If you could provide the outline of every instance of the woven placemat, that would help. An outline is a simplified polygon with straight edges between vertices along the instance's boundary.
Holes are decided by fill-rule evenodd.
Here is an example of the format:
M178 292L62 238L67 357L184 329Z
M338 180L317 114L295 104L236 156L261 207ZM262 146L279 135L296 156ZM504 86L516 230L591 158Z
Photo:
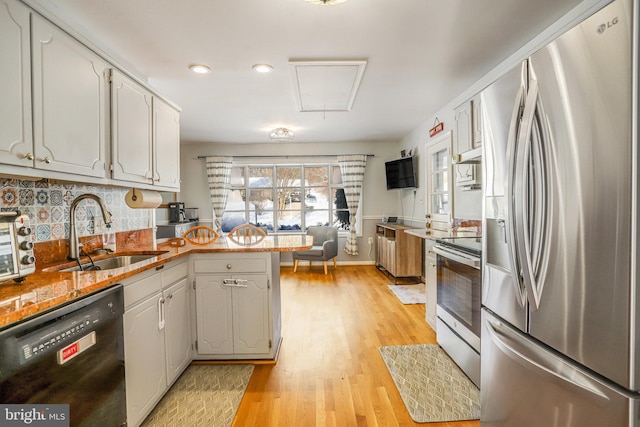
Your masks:
M438 345L430 344L379 347L379 351L399 391L403 401L412 419L417 423L472 420L480 418L479 390L450 358Z
M254 369L254 365L190 365L175 383L143 423L141 427L178 426L182 427L191 426L209 426L222 427L231 426Z

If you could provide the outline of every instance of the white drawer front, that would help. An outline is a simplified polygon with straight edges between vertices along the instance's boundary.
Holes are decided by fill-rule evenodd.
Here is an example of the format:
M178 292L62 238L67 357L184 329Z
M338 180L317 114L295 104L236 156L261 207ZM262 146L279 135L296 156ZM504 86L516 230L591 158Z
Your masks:
M267 272L267 263L265 258L260 258L256 259L252 258L239 258L237 259L196 259L194 262L194 269L195 273L242 273Z
M166 266L162 273L162 284L165 289L170 286L174 283L188 276L188 262L185 261L177 265L167 268Z
M162 287L161 274L154 274L137 281L124 287L124 298L125 308L134 304L153 294L161 291Z

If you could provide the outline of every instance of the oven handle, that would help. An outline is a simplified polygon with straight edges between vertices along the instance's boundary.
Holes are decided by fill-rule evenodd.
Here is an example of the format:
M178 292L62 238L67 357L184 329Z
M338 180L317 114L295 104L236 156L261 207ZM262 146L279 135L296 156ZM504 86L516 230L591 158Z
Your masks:
M476 269L480 269L480 265L481 261L479 258L466 256L459 253L450 251L440 246L436 246L432 249L436 254L471 267Z

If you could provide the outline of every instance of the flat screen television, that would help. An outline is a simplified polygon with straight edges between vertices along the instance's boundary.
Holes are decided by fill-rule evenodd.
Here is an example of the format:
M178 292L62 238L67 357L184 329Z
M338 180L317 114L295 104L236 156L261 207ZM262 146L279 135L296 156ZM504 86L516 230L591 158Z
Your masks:
M407 157L396 160L385 162L387 190L396 189L406 189L417 188L416 171L414 165L414 157Z

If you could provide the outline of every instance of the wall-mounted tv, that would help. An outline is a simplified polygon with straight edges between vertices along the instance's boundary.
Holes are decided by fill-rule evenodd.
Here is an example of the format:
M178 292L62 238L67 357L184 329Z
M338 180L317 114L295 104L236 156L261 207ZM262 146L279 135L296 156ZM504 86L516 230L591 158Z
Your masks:
M387 190L396 189L406 189L417 188L417 180L414 162L414 157L407 157L396 160L385 162Z

